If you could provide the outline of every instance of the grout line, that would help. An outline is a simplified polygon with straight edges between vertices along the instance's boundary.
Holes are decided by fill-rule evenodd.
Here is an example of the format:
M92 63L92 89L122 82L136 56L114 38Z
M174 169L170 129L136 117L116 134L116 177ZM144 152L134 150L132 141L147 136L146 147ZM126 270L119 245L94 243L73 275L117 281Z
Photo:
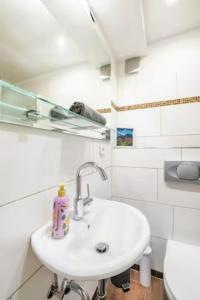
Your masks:
M135 136L136 138L139 137L147 138L158 137L156 138L161 137L159 138L166 137L175 137L190 136L200 136L200 133L189 133L191 134L186 133L184 134L168 134L152 135L137 135Z
M182 208L187 209L196 210L200 211L200 207L198 208L187 206L180 205L178 206L179 205L170 204L165 202L161 202L157 203L156 201L151 201L138 199L125 197L115 196L117 195L112 195L112 200L115 201L114 198L115 198L123 200L127 200L125 199L130 200L140 202L148 204L155 204L163 206L167 206L171 208L173 207L174 209L177 208Z
M175 221L174 218L175 212L175 208L173 205L173 208L172 215L173 213L172 218L172 238L174 241L174 225Z
M27 198L31 198L31 197L45 192L58 187L60 185L58 184L51 186L47 188L40 190L39 191L28 194L25 196L20 197L14 200L8 202L4 204L0 205L0 208L13 204L26 199ZM66 185L69 184L73 183L75 179L74 177L74 179L70 179L64 182ZM82 177L86 177L96 173L95 170L94 172L90 172L84 175L82 175ZM112 167L111 165L109 166L104 167L105 170L110 168Z
M130 166L122 165L124 166L120 165L113 165L110 167L117 168L121 168L136 169L142 169L153 170L157 171L155 170L163 170L163 167L157 168L159 167L149 167L135 166Z
M35 276L38 271L42 269L43 265L42 265L33 273L32 274L32 275L27 278L14 292L10 295L11 300L12 298L12 296L18 291L30 280Z
M123 197L112 195L112 201L113 200L114 200L113 198L115 198L123 200L127 200L136 201L142 203L153 205L153 204L157 205L164 206L172 207L172 205L159 202L159 203L155 201L151 201L138 199L134 198Z
M23 200L27 198L29 198L36 195L52 189L58 186L59 185L54 185L56 186L52 186L48 188L32 193L22 197L16 199L8 202L2 205L0 205L0 208L7 206L12 204Z
M176 84L176 97L178 98L179 91L178 88L178 72L174 73L176 74L176 80L175 78Z
M200 211L200 207L198 208L191 207L185 206L181 206L175 205L173 206L175 211L176 208L182 208L187 209Z
M200 145L198 146L186 146L178 145L176 146L165 146L167 147L161 146L163 147L159 146L151 146L153 147L147 146L141 147L137 146L130 148L120 148L116 146L117 147L112 147L113 150L125 150L123 149L131 151L138 150L152 150L150 149L162 150L179 149L181 148L186 149L200 149Z
M157 236L157 235L152 234L151 237L152 238L154 238L166 241L166 243L169 239L169 238Z
M160 118L159 122L160 128L159 127L160 135L161 137L162 133L162 110L160 106L159 111Z
M159 199L158 190L159 179L158 181L159 173L157 168L157 203L159 203Z

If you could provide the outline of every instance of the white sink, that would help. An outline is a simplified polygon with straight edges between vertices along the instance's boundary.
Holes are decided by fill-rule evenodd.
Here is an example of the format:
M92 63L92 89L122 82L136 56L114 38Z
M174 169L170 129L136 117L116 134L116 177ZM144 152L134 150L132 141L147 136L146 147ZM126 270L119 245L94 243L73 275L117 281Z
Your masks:
M69 279L80 280L96 280L105 279L120 273L132 266L140 257L148 245L150 237L150 230L148 222L144 215L136 209L126 204L107 200L94 199L89 206L85 207L85 211L84 218L79 221L72 220L68 234L61 240L55 240L51 238L51 225L50 223L33 233L32 238L32 246L37 256L46 267L52 271ZM105 253L98 253L94 247L101 242L105 243L110 247Z

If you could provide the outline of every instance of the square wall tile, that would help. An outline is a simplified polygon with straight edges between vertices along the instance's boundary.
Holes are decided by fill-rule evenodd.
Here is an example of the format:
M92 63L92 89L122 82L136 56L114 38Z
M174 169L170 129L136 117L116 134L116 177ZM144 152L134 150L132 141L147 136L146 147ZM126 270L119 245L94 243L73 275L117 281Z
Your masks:
M178 136L165 136L149 137L145 137L144 148L146 147L149 148L180 148L184 147L189 148L196 147L200 147L200 135L180 135Z
M162 272L163 272L164 262L165 254L166 252L167 240L158 238L156 237L152 237L151 241L152 253L152 269Z
M194 44L194 40L193 43L193 49L191 53L189 54L191 55L189 60L185 60L188 61L187 65L182 67L182 69L178 71L177 81L178 97L191 97L200 95L200 87L199 83L200 73L200 62L199 58L197 61L198 54L195 55L194 51L198 49L199 50L198 46Z
M77 170L80 165L85 162L94 160L94 153L97 157L97 147L94 146L91 139L49 132L45 132L29 128L0 124L0 139L1 147L0 166L1 190L0 206L18 199L25 197L34 193L39 192L57 184L61 181L68 181L74 178ZM103 165L107 165L110 159L110 153L108 145L106 145L105 155L102 161Z
M47 292L50 286L53 281L53 273L52 273L44 267L42 267L33 277L12 296L12 300L44 300L48 298L46 298ZM88 293L91 298L93 297L95 291L97 286L97 281L92 281L94 282L79 282L79 283ZM80 296L73 292L71 292L65 297L69 300L80 300ZM58 298L54 296L51 300L55 300Z
M139 167L146 168L163 168L164 166L164 161L167 160L181 160L181 150L177 149L113 149L112 156L112 165L115 166Z
M168 69L169 65L169 59L166 54L166 56L168 59L166 63L164 59L163 61L163 56L159 58L159 54L154 52L153 56L152 53L145 57L141 61L141 70L137 74L133 74L128 76L124 76L119 79L119 97L120 105L126 105L136 103L142 103L147 102L158 101L161 99L172 99L176 97L176 74L174 70ZM163 54L163 50L159 52Z
M165 204L176 206L181 206L195 208L200 208L200 185L185 183L168 182L164 181L164 171L159 169L158 174L158 202Z
M50 286L53 281L53 273L49 272L45 267L42 267L39 271L24 284L13 296L12 294L12 300L33 300L37 299L38 300L42 300L47 299L46 295L48 290ZM50 299L55 300L57 299L55 296Z
M53 199L55 197L57 189L53 189L31 196L27 198L7 205L0 208L0 218L2 226L0 228L0 239L1 243L0 260L1 269L0 276L1 287L0 292L0 299L6 299L25 281L39 268L41 264L33 253L30 243L30 239L32 232L39 228L50 220L52 215Z
M160 135L160 108L155 108L151 109L148 109L136 110L120 112L118 114L118 126L125 127L132 127L134 128L136 137L141 136L147 136Z
M145 148L145 137L135 137L134 140L133 144L134 142L134 148Z
M97 198L110 199L111 197L111 167L109 167L104 169L107 175L108 179L109 180L103 181L100 175L96 172L83 177L82 178L82 193L83 197L86 197L87 195L87 190L86 188L88 183L90 188L90 193L91 197Z
M167 239L171 239L172 237L173 221L173 207L165 205L161 205L156 203L151 203L143 201L137 201L129 199L121 198L114 198L113 196L112 200L118 201L129 204L130 205L138 209L145 215L149 222L151 230L151 235L158 237Z
M200 161L200 148L198 149L182 149L182 160L191 161Z
M94 158L93 143L92 139L77 136L67 135L63 135L61 149L61 160L60 164L61 176L62 180L67 181L71 180L75 178L76 172L79 166L84 163L88 161L94 161Z
M0 167L1 189L0 205L2 205L12 201L40 191L54 185L60 180L61 145L61 135L42 131L29 128L0 124L0 142L1 146Z
M161 135L183 135L196 134L200 134L200 124L199 120L200 108L200 103L190 103L192 104L187 104L171 106L161 108Z
M184 208L179 207L175 207L174 212L174 239L182 242L189 243L196 245L200 245L200 210Z
M109 141L103 141L93 140L93 152L94 161L100 165L100 166L104 168L112 166L111 165L111 142Z
M153 202L157 202L157 170L151 169L140 168L118 167L112 167L112 196L137 200L141 200Z

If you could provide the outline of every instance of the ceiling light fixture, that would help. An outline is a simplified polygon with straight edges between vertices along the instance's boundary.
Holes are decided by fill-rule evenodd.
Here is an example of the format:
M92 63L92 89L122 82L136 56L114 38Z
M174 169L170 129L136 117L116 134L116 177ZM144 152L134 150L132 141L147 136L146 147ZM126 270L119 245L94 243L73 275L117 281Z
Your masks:
M66 43L66 38L63 36L59 36L56 40L57 45L60 47L64 47Z
M168 6L172 6L178 3L179 0L165 0L165 1Z

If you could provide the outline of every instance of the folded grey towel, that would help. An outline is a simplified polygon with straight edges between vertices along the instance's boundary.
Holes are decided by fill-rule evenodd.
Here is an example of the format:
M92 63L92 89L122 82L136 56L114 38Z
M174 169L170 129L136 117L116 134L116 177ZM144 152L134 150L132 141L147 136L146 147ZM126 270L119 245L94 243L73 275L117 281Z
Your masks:
M54 106L50 111L50 117L51 121L55 121L67 119L68 118L67 113L64 109L61 108L63 107L58 106Z
M106 124L106 120L104 116L103 116L98 112L81 102L75 102L71 105L70 110L71 111L84 117L101 124L104 125Z

